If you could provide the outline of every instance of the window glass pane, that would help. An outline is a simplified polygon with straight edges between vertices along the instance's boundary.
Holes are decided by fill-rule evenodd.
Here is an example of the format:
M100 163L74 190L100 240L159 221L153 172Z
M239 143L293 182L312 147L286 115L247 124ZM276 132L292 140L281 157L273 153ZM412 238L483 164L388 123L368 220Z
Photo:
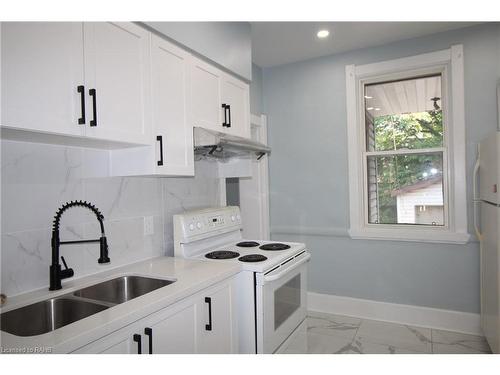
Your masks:
M365 110L366 146L368 151L382 151L408 149L417 149L439 147L443 146L443 129L441 87L441 75L432 76L366 85L364 92Z
M399 224L444 225L443 160L443 153L414 154L385 156L371 156L367 157L368 189L368 223L389 224Z

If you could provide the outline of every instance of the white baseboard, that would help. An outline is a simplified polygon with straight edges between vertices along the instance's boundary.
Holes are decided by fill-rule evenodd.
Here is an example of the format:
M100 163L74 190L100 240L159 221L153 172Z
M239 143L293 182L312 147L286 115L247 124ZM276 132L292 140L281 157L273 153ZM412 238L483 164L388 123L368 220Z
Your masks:
M370 319L437 329L454 331L477 335L482 335L480 324L480 315L478 314L448 310L425 307L381 302L376 301L308 292L308 310L313 311Z

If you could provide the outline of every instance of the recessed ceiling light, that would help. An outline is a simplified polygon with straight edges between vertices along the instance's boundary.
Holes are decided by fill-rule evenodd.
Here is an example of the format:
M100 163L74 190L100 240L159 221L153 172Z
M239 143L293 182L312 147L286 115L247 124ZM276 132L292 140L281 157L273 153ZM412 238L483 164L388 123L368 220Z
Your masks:
M372 110L375 108L371 107L367 107L367 110Z
M321 30L320 29L317 33L317 37L320 38L325 38L329 36L329 31L325 29Z
M373 99L373 97L371 96L365 95L364 98L367 99Z
M380 108L375 108L375 111L380 111Z

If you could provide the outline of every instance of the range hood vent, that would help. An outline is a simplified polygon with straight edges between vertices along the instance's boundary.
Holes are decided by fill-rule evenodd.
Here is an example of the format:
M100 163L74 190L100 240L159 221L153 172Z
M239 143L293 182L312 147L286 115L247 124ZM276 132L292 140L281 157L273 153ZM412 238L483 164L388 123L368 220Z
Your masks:
M244 138L230 135L202 128L194 127L194 151L198 158L221 160L233 158L255 158L259 161L265 154L269 154L272 150L267 146L258 142Z

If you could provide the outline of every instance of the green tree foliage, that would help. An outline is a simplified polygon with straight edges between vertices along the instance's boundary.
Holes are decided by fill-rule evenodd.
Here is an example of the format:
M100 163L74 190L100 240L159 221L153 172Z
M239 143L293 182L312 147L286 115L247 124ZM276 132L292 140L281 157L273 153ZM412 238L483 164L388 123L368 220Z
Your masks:
M391 195L393 191L425 179L437 176L442 173L442 153L432 153L430 154L413 154L393 156L376 156L379 212L379 223L397 223L397 216L396 197ZM373 151L382 151L412 149L419 149L439 147L443 146L443 123L441 109L425 112L381 116L374 119L375 145Z

